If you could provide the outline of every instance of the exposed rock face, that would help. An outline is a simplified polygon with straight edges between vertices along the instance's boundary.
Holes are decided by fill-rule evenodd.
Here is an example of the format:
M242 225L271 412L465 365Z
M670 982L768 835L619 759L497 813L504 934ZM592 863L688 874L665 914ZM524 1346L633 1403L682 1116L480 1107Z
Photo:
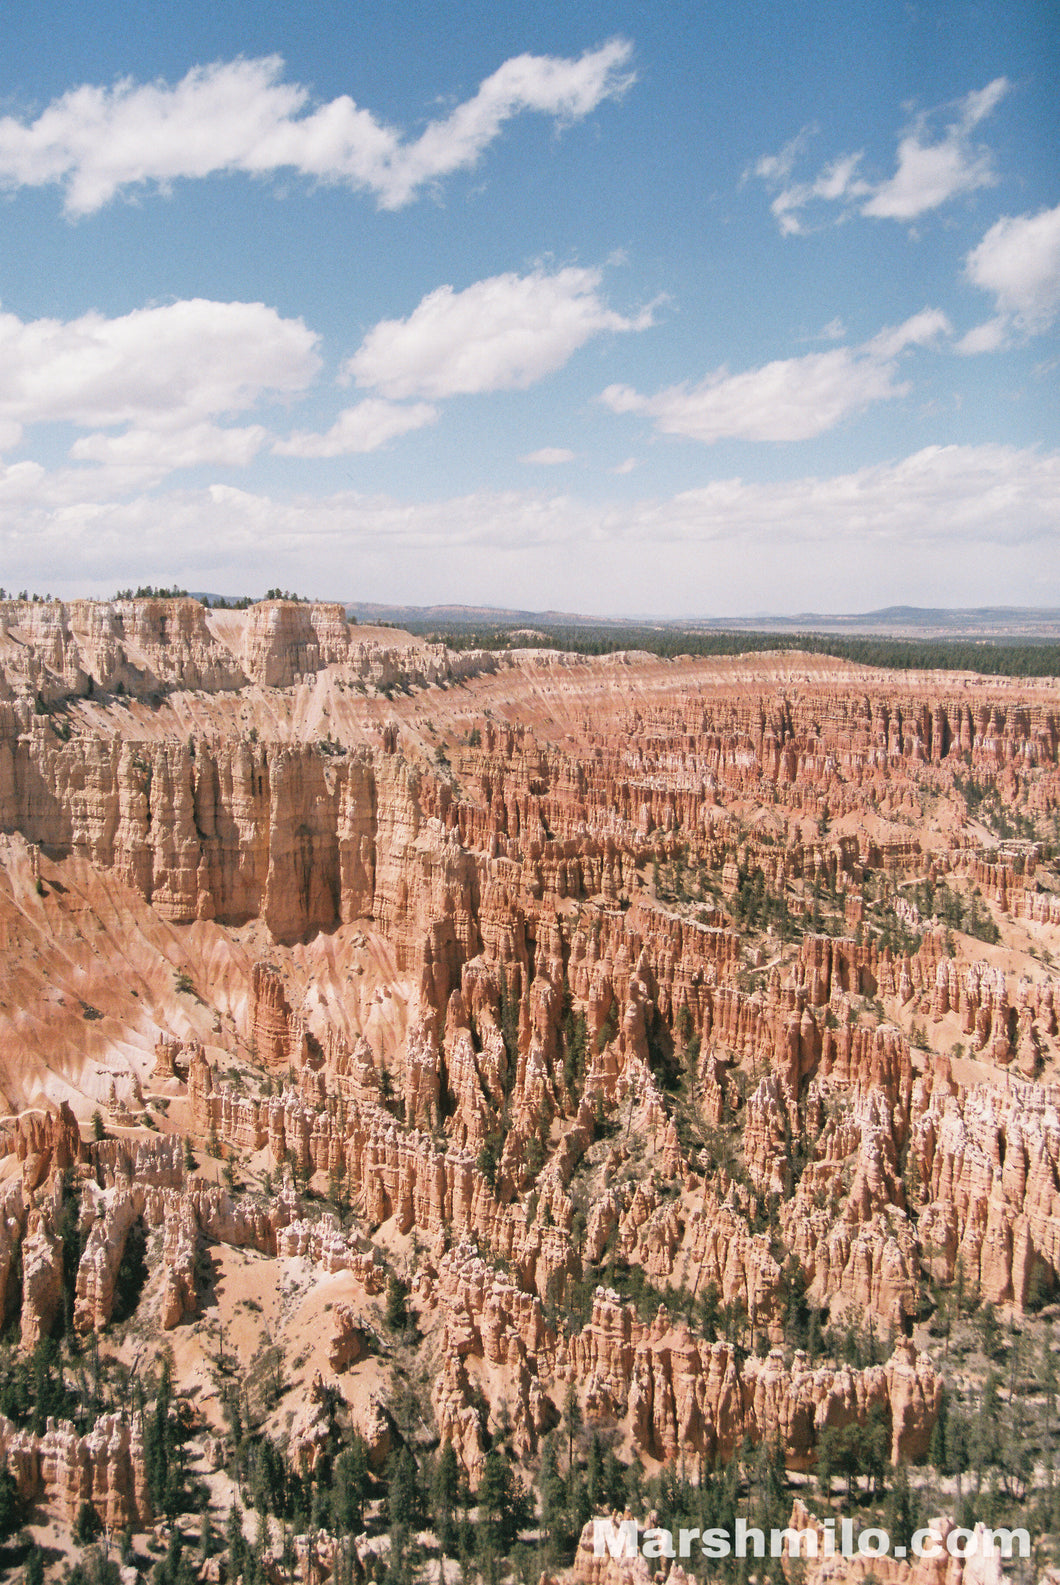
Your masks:
M70 604L70 626L82 644L85 668L99 687L110 692L122 684L124 692L133 694L174 687L215 692L241 688L246 680L245 674L208 628L206 611L196 600L186 599L118 600L108 607L85 601Z
M349 1305L339 1304L334 1313L335 1329L329 1349L329 1362L331 1369L337 1373L345 1370L367 1351L367 1342L354 1311Z
M63 1102L58 1112L23 1112L15 1121L11 1132L0 1144L6 1143L8 1149L13 1149L22 1166L23 1183L29 1193L45 1182L52 1170L66 1171L80 1158L82 1151L80 1128L67 1102Z
M1060 1147L1060 1092L1009 1078L996 1087L980 1086L962 1096L936 1092L916 1122L912 1143L925 1202L921 1220L922 1238L930 1244L932 1267L943 1281L952 1281L959 1267L988 1300L1026 1304L1036 1272L1060 1270L1060 1192L1057 1188Z
M353 679L380 687L434 683L496 669L496 656L478 651L452 655L440 645L418 644L396 633L386 642L347 623L342 606L277 600L262 602L245 613L209 612L192 598L126 599L105 603L84 600L39 602L0 600L0 641L6 692L36 695L48 704L101 692L142 698L175 689L231 692L252 684L283 688L337 664Z
M469 1361L504 1367L509 1389L502 1402L495 1397L490 1410L499 1423L503 1409L513 1427L516 1448L526 1456L536 1450L538 1436L557 1422L564 1380L576 1384L587 1416L626 1424L634 1444L650 1457L665 1461L695 1452L709 1459L730 1459L744 1440L779 1442L788 1467L809 1468L815 1463L817 1438L826 1428L866 1422L873 1408L885 1409L892 1427L891 1456L895 1462L923 1458L938 1412L943 1386L931 1363L908 1344L900 1344L888 1364L861 1370L810 1369L803 1354L788 1366L782 1349L773 1350L766 1360L744 1359L728 1343L705 1343L661 1309L654 1323L645 1323L614 1293L598 1288L588 1324L573 1336L547 1326L540 1304L465 1250L443 1258L436 1287L425 1276L419 1292L443 1307L443 1370L435 1390L435 1407L440 1426L470 1471L482 1469L485 1428L475 1411Z
M196 1258L199 1241L199 1227L192 1207L183 1201L173 1210L168 1212L165 1219L163 1252L164 1286L159 1318L162 1329L169 1332L186 1318L198 1312L198 1298L196 1286Z
M1042 966L1060 911L1046 849L1037 841L991 843L969 818L968 779L1032 826L1060 805L1060 696L1055 684L884 675L813 657L659 663L636 657L457 656L400 634L364 634L335 606L271 600L244 613L204 611L192 600L0 606L0 938L26 1007L0 1018L6 1069L0 1279L12 1313L21 1245L23 1348L49 1334L63 1295L57 1220L62 1194L79 1194L83 1241L73 1323L85 1335L113 1326L116 1283L131 1227L142 1223L161 1266L148 1291L179 1358L244 1260L296 1285L335 1284L293 1431L311 1466L327 1441L337 1379L379 1469L397 1438L383 1391L388 1355L373 1339L390 1268L406 1275L431 1374L436 1425L474 1479L502 1428L529 1469L572 1391L589 1427L607 1424L646 1461L729 1458L745 1439L778 1443L790 1468L812 1469L823 1430L885 1417L896 1462L924 1456L941 1399L938 1370L905 1336L923 1312L926 1275L1021 1309L1060 1282L1060 985ZM91 1440L57 1429L35 1442L12 1429L3 1449L22 1483L66 1511L87 1499L108 1515L143 1513L139 1454L130 1434L100 1420ZM792 1348L793 1317L815 1309L823 1322L873 1324L884 1362L853 1369ZM66 1031L59 1072L19 1067L24 1041L49 1054L52 1031ZM115 1137L83 1143L67 1094L84 1120L100 1101ZM253 1346L293 1352L273 1311ZM107 942L122 940L121 970L102 971ZM196 1285L215 1255L225 1280Z
M352 1422L353 1433L361 1437L365 1444L370 1465L377 1469L384 1466L394 1444L394 1430L393 1423L380 1394L376 1391L358 1396L353 1407Z
M83 1502L93 1505L102 1523L114 1529L145 1526L151 1520L142 1443L136 1427L117 1415L101 1415L90 1433L80 1437L69 1423L50 1420L43 1436L16 1430L7 1419L0 1417L0 1456L5 1458L23 1497L29 1501L44 1500L69 1524L75 1519Z
M63 1269L61 1240L50 1233L39 1213L32 1213L28 1232L22 1243L22 1262L23 1268L22 1291L21 1348L30 1354L41 1341L51 1335L63 1298Z
M606 1548L601 1556L596 1555L594 1539L593 1520L585 1525L579 1539L569 1577L580 1585L652 1585L658 1578L659 1561L643 1557L639 1552L630 1559L612 1558ZM680 1564L663 1562L662 1567L669 1570L666 1577L674 1585L686 1585L688 1576ZM616 1528L626 1521L632 1519L637 1531L638 1547L641 1539L640 1523L629 1514L616 1514L609 1516Z
M1004 1577L1000 1558L983 1557L980 1541L982 1526L978 1527L976 1551L965 1559L949 1556L946 1542L955 1524L947 1517L933 1517L927 1524L937 1538L925 1538L927 1550L937 1549L940 1555L906 1561L890 1556L877 1559L859 1556L827 1558L824 1526L799 1498L795 1500L789 1524L793 1530L815 1532L818 1538L817 1558L808 1558L801 1568L802 1577L811 1585L840 1580L855 1585L875 1579L881 1585L1000 1585ZM785 1564L785 1576L793 1578L793 1565Z
M21 1182L8 1183L0 1195L0 1292L3 1296L6 1304L12 1284L12 1277L26 1221L27 1207Z
M322 665L344 659L348 647L347 626L342 607L337 605L312 605L274 600L252 606L243 634L242 659L247 675L254 681L266 687L286 687L320 670Z
M288 1067L295 1058L292 1048L291 1011L286 998L282 980L275 970L264 962L254 964L252 983L252 1043L258 1060L267 1068Z
M170 919L264 917L280 941L372 912L394 937L403 961L414 963L424 938L445 925L430 950L445 961L450 990L456 962L478 950L470 893L483 882L482 850L515 863L521 901L619 895L630 888L639 851L651 847L648 834L687 831L710 850L719 792L742 794L755 780L766 777L785 804L824 797L833 813L867 809L887 779L923 775L969 751L978 770L995 774L1008 764L1055 769L1057 726L1049 708L971 710L957 695L926 713L914 697L887 700L871 711L855 686L821 698L788 703L780 717L745 696L697 699L684 720L689 772L679 790L652 785L663 738L679 724L637 716L633 765L622 765L611 744L576 765L520 730L487 725L481 749L461 749L460 768L478 781L481 802L462 808L445 779L425 781L383 748L366 762L334 743L242 740L108 741L77 734L66 743L13 704L0 767L0 824L118 871ZM271 690L327 668L360 678L356 629L346 627L339 608L268 601L247 614L239 640L246 675ZM244 674L209 680L223 650L194 602L128 602L98 619L134 633L137 654L166 656L179 686L224 689ZM847 837L760 854L769 881L848 877L863 863L918 858L916 844L872 846ZM1033 861L995 865L981 876L998 896L1013 897L1033 878ZM947 855L947 869L980 873L959 849ZM42 622L44 607L11 609L11 616ZM607 811L607 837L586 833ZM873 970L871 955L855 976L866 984ZM50 636L41 651L60 658Z
M106 1204L101 1204L88 1232L77 1276L77 1291L74 1310L74 1326L81 1333L104 1328L113 1311L116 1279L130 1228L137 1218L137 1204L133 1195L116 1191Z

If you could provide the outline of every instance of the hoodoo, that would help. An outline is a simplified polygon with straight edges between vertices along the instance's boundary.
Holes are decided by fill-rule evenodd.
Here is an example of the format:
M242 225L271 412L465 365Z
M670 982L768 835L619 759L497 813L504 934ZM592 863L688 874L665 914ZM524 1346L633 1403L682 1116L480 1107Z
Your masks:
M1060 1289L1060 882L1054 859L1060 792L1060 688L1055 682L877 670L795 652L721 659L462 651L348 623L341 607L272 600L238 613L177 599L0 606L0 1082L8 1115L0 1127L0 1268L13 1332L0 1368L0 1450L21 1500L66 1525L128 1527L256 1505L276 1560L297 1523L301 1577L369 1553L403 1482L453 1480L453 1491L538 1490L516 1528L548 1527L557 1568L591 1505L716 1500L721 1514L813 1475L821 1508L841 1475L871 1503L889 1487L951 1502L955 1438L981 1435L987 1393L995 1439L973 1456L1007 1490L1020 1429L1057 1396L1032 1365Z

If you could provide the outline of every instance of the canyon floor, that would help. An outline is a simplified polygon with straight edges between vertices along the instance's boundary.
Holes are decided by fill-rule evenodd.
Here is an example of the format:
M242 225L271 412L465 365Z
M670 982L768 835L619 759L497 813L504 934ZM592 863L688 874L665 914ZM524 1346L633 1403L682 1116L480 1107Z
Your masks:
M396 630L348 624L341 607L274 600L236 612L170 600L0 602L0 1395L0 1569L8 1579L324 1581L558 1577L607 1584L782 1576L780 1564L594 1560L578 1537L591 1514L627 1511L643 1525L814 1524L843 1512L907 1538L918 1522L1029 1524L1035 1556L1005 1571L1036 1579L1060 1556L1060 1372L1060 681L875 670L797 651L710 660L448 650ZM867 1559L784 1562L785 1578L956 1585L1000 1578L993 1562Z

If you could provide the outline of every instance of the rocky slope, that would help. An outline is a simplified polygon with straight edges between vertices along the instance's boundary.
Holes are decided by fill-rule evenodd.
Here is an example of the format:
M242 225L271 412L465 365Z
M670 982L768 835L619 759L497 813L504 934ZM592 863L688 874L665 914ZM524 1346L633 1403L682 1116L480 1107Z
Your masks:
M472 1482L498 1444L533 1474L550 1434L571 1413L649 1471L683 1457L730 1461L745 1444L778 1446L789 1471L814 1470L825 1433L882 1422L894 1463L925 1458L942 1399L944 1370L924 1350L923 1320L955 1284L1017 1313L1042 1305L1060 1286L1060 989L1052 970L1060 917L1050 854L1060 807L1060 685L927 674L890 675L796 654L710 661L523 653L454 655L391 631L351 627L339 607L273 601L238 614L161 600L0 606L0 1083L10 1115L0 1126L0 1271L24 1354L50 1336L108 1337L129 1369L169 1342L174 1382L195 1397L201 1438L231 1436L210 1381L229 1332L250 1378L275 1369L296 1409L259 1405L260 1424L313 1462L339 1402L379 1468L406 1433L392 1410L397 1367L379 1344L388 1274L404 1283L417 1332L423 1437L451 1443ZM87 1501L107 1525L145 1525L151 1506L140 1421L119 1415L38 1430L0 1419L0 1446L23 1494L70 1520ZM870 1338L862 1362L835 1357L842 1329ZM142 1244L147 1276L129 1297L129 1267Z

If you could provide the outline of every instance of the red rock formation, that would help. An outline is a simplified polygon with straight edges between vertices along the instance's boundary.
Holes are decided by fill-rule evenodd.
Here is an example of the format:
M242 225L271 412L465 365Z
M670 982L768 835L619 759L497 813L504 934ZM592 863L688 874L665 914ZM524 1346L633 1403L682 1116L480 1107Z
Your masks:
M266 1068L287 1067L292 1062L291 1045L291 1011L285 993L282 978L272 966L262 961L254 965L252 981L251 1044L257 1058Z
M0 1416L0 1457L5 1458L24 1499L44 1501L71 1524L84 1502L91 1504L103 1524L115 1530L128 1526L143 1528L151 1519L142 1442L137 1427L117 1414L101 1415L90 1433L79 1437L70 1423L50 1420L43 1436L16 1430L6 1418Z
M152 1292L163 1328L195 1321L195 1260L203 1241L353 1275L370 1296L384 1286L387 1260L416 1259L417 1318L438 1361L432 1395L440 1429L477 1476L491 1435L505 1422L527 1463L572 1386L589 1422L618 1421L627 1443L651 1459L727 1455L745 1438L777 1440L794 1467L813 1467L817 1438L886 1409L897 1459L922 1455L940 1399L931 1363L901 1343L887 1363L864 1370L811 1368L782 1350L787 1302L797 1266L810 1303L896 1329L921 1307L921 1267L945 1284L961 1270L989 1298L1019 1307L1041 1279L1060 1279L1060 1097L1044 1082L1058 1056L1056 984L1025 956L1022 980L1009 960L930 919L924 882L979 889L1005 929L1016 918L1047 931L1056 911L1043 850L989 846L964 817L968 759L976 778L1024 811L1060 804L1060 709L1055 684L906 676L899 679L810 656L664 663L533 655L463 660L399 635L365 638L336 607L270 601L248 613L205 613L193 601L30 611L13 604L0 617L0 825L23 834L10 905L0 910L0 946L57 942L101 875L108 909L136 909L135 984L114 989L112 1029L85 1000L64 1089L20 1093L102 1097L126 1057L146 1082L153 1062L162 1093L154 1119L208 1143L226 1160L265 1152L280 1195L240 1194L185 1171L181 1137L81 1143L72 1114L25 1114L6 1129L24 1180L5 1190L0 1271L7 1280L24 1224L24 1343L37 1339L55 1312L56 1245L47 1206L26 1204L57 1169L81 1166L84 1233L75 1318L82 1332L107 1325L127 1228L138 1218L165 1250ZM773 1352L750 1360L675 1317L712 1289ZM685 1291L649 1320L596 1281ZM336 1306L331 1368L346 1372L364 1339L352 1312ZM357 1408L380 1460L393 1434L379 1398ZM298 1437L313 1458L329 1398L323 1380ZM200 1001L173 994L173 969L187 950ZM468 689L433 688L428 699L402 684L468 679ZM76 971L100 985L96 948L82 950ZM310 1178L343 1215L298 1198ZM74 1492L88 1477L54 1472L48 1490ZM133 709L99 696L120 681ZM67 1448L63 1469L83 1470L87 1456Z
M99 1201L89 1226L84 1249L78 1269L74 1317L75 1328L82 1333L103 1328L109 1320L114 1306L115 1284L129 1230L139 1214L135 1196L116 1189L107 1201Z
M442 1306L444 1367L434 1393L440 1428L471 1472L482 1466L485 1427L477 1420L468 1365L477 1359L506 1369L504 1399L493 1401L490 1413L513 1424L517 1448L526 1456L535 1450L539 1434L557 1422L564 1381L576 1383L586 1417L624 1421L634 1444L650 1457L668 1460L684 1452L729 1460L745 1438L779 1442L789 1467L808 1468L815 1462L817 1438L825 1428L865 1422L874 1405L887 1408L893 1426L891 1456L896 1461L923 1458L938 1411L943 1386L931 1363L909 1344L900 1344L888 1364L860 1370L809 1369L802 1355L789 1368L780 1349L764 1360L739 1358L728 1343L705 1343L661 1309L654 1323L645 1323L613 1293L598 1288L589 1321L579 1333L557 1333L546 1325L539 1303L464 1249L443 1258L436 1283L424 1280L420 1297Z
M38 1188L47 1178L53 1169L64 1171L80 1159L82 1152L80 1129L69 1104L64 1101L57 1112L24 1112L15 1120L9 1142L22 1166L23 1183L29 1193Z
M358 1323L356 1313L350 1305L337 1304L334 1311L335 1330L329 1348L329 1364L331 1369L337 1373L344 1371L367 1351L367 1343L364 1333Z

